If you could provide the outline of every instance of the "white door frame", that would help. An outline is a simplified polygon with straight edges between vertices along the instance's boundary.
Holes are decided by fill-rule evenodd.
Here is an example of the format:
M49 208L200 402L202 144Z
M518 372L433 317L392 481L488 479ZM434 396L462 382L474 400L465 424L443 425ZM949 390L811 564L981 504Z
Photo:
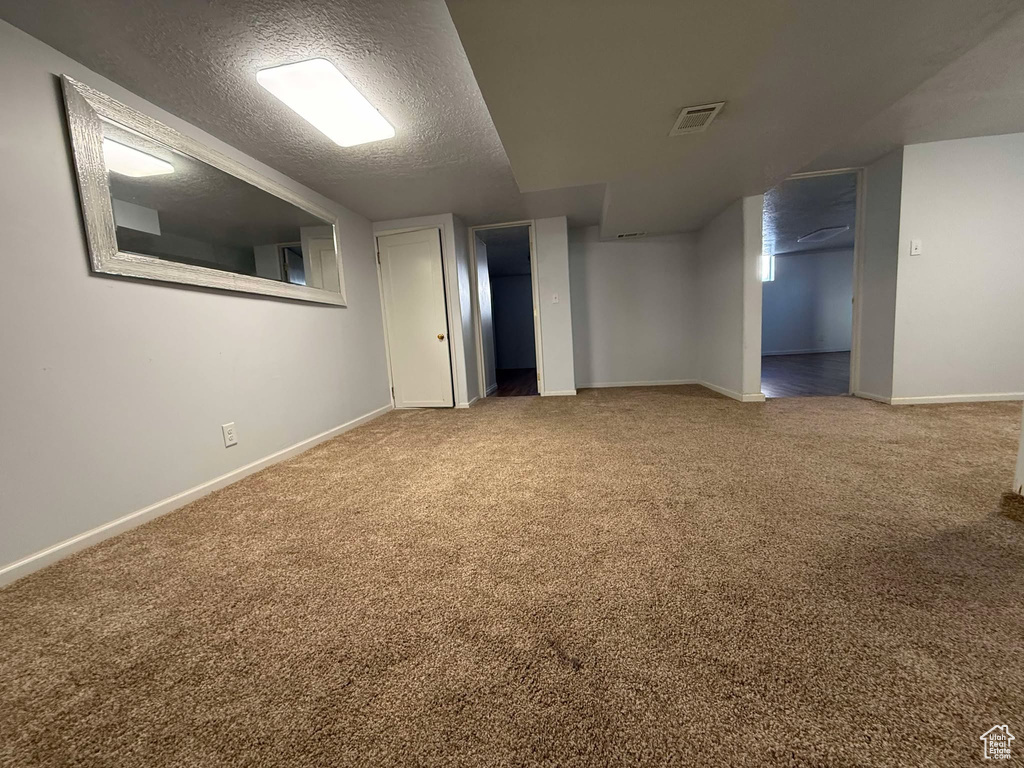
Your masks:
M866 191L865 186L865 175L863 167L842 168L791 174L785 181L836 175L855 174L856 180L855 220L854 233L853 295L850 366L849 395L858 392L860 388L860 345L862 316L860 296L862 291L864 234L865 221L864 216Z
M395 399L391 352L388 336L388 328L384 296L383 279L380 261L379 238L391 235L429 230L438 232L441 257L447 321L448 323L447 338L449 346L449 359L453 393L453 405L458 406L458 391L456 374L454 338L451 330L453 322L450 282L450 270L447 262L443 228L441 225L428 225L382 230L374 232L375 255L379 294L379 299L382 316L387 367L392 408L395 408Z
M477 231L516 227L528 226L535 339L535 354L538 378L538 395L545 395L543 367L539 274L535 241L535 222L531 219L503 223L473 226L468 229L470 264L471 294L472 298L471 307L475 340L477 349L479 389L481 398L487 397L487 392L482 337L482 324L479 301L478 263L475 245Z

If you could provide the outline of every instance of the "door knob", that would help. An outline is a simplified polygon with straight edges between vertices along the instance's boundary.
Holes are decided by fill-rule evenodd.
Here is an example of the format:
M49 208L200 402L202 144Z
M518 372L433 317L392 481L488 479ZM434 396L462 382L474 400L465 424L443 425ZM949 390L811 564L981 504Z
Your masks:
M446 336L442 333L441 333L437 335L438 340L443 341L445 337Z

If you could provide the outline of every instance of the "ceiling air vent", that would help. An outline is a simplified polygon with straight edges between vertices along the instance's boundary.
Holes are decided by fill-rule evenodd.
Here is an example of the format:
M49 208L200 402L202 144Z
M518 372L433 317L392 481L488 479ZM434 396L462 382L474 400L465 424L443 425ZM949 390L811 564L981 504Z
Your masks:
M704 131L724 106L725 102L719 102L683 108L671 130L668 136L676 136Z
M645 232L631 232L627 233L619 233L617 236L618 239L623 239L643 237L648 233Z

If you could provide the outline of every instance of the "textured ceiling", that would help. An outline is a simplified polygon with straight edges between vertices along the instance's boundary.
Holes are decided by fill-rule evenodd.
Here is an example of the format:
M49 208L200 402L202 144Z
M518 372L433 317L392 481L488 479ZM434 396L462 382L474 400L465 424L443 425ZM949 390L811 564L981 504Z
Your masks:
M856 201L856 173L788 180L765 192L763 233L766 252L779 254L852 248L854 244ZM826 241L817 243L810 242L798 243L799 238L816 230L835 226L848 226L849 230Z
M172 163L174 173L135 178L115 173L109 173L112 198L158 210L162 230L206 242L248 250L257 245L299 241L300 227L324 225L321 219L281 199L229 174L104 119L102 124L104 137Z
M807 171L864 166L902 145L924 142L1020 132L1024 130L1024 11L983 42L868 122L846 140L831 149L808 166Z
M443 0L360 0L352 3L333 0L96 0L72 3L61 0L0 0L0 17L128 89L302 183L374 220L454 211L472 225L547 215L568 215L578 225L598 222L604 190L602 183L581 189L521 195ZM257 69L314 57L331 59L396 128L395 139L345 149L338 147L256 84Z
M548 0L448 0L458 31L443 0L88 0L0 0L0 17L150 101L374 221L451 211L471 225L562 214L575 226L599 223L604 237L627 231L669 232L694 230L740 195L760 193L799 169L860 165L899 143L1024 130L1024 65L1023 0L771 0L686 0L555 2ZM331 59L397 129L396 139L345 149L336 146L256 84L257 69L312 57ZM706 133L669 138L668 131L681 106L723 99L729 103Z
M487 247L487 256L488 270L490 277L530 274L530 258L529 227L509 227L487 230L477 230L476 235Z
M450 11L520 187L525 190L608 182L601 232L605 236L627 231L670 232L696 229L737 197L761 193L813 160L983 40L1022 8L1021 0L867 0L840 2L813 0L687 0L552 2L548 0L447 0ZM681 107L722 100L728 103L707 132L675 138L667 135Z

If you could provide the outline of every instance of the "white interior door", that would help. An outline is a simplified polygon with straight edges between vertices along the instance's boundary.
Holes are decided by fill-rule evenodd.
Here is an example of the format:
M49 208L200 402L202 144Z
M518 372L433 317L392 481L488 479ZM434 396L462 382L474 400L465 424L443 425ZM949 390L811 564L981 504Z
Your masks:
M378 244L388 342L396 407L450 407L454 405L440 236L438 230L423 230L379 237Z
M340 281L336 263L335 247L333 237L326 238L310 238L308 242L311 258L311 265L317 281L316 285L330 291L340 292Z

